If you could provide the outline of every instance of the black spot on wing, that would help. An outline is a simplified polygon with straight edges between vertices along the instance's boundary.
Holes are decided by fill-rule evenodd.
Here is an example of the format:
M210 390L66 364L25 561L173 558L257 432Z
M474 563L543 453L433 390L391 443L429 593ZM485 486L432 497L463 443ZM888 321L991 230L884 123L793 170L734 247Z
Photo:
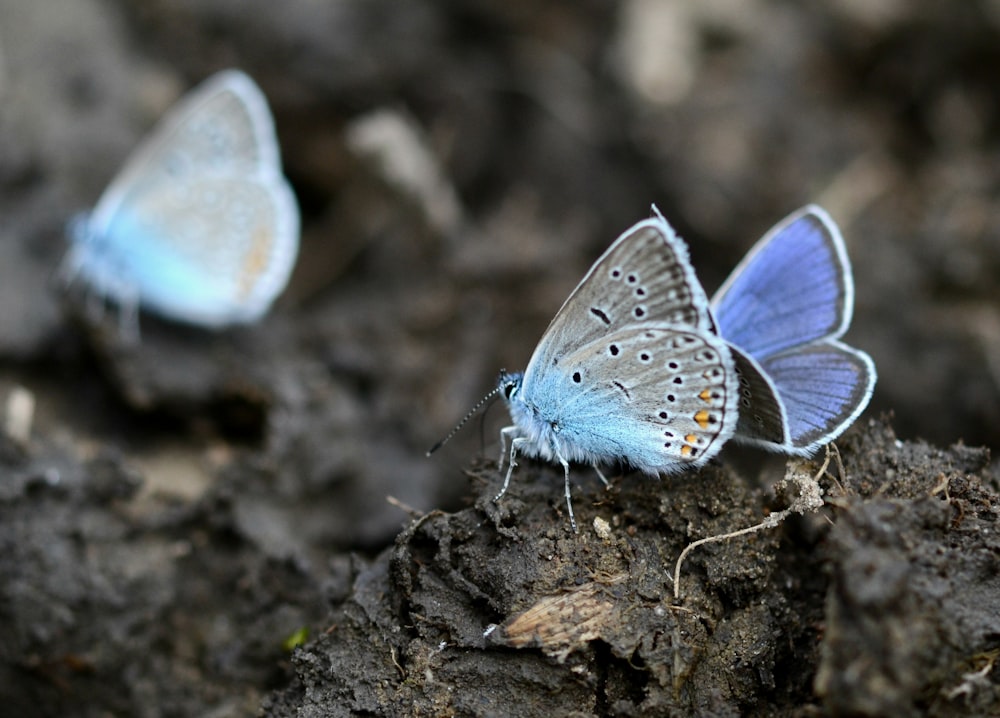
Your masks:
M590 311L607 325L611 325L611 321L607 315L600 309L596 307L591 307Z

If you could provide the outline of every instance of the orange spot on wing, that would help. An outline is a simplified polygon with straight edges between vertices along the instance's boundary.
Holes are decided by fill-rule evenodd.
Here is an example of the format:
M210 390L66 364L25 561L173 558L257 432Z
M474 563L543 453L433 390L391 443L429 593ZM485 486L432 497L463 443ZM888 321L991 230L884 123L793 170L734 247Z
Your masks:
M682 445L680 451L682 456L686 457L690 455L692 451L692 447L687 445Z
M695 421L703 428L701 429L707 429L709 424L709 412L706 410L699 410L694 416Z
M697 396L704 401L708 403L711 399L711 391L706 388Z
M697 436L693 434L689 434L684 437L684 441L688 443L688 444L692 444L696 443L697 439Z
M259 277L268 267L273 239L269 229L266 225L257 227L253 235L251 245L243 260L242 275L239 290L241 298L248 296L253 290L257 283Z

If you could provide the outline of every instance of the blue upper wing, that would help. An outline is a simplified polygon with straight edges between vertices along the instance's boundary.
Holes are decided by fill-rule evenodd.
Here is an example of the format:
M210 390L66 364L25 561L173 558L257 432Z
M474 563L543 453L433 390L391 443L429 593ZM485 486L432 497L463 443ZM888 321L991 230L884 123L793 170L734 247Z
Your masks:
M791 215L775 227L756 244L732 273L713 298L711 303L720 336L760 361L794 347L841 336L849 325L853 309L853 284L845 248L838 229L823 209L810 205Z

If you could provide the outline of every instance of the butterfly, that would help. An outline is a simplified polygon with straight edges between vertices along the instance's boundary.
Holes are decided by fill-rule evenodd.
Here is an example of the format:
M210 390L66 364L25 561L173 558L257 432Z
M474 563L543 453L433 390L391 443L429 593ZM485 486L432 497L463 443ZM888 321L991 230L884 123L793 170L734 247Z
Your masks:
M211 77L180 100L142 142L101 197L93 211L73 219L69 229L70 248L61 271L67 281L79 276L99 295L118 303L126 333L138 333L136 312L139 306L169 319L211 329L257 321L287 284L298 251L300 219L294 195L282 172L273 120L262 92L248 76L237 70L226 70Z
M569 464L620 462L650 474L668 474L705 465L731 438L789 454L807 455L842 434L868 404L876 378L874 363L865 353L839 342L853 313L853 281L843 241L835 224L822 209L809 205L778 224L746 256L710 302L691 265L686 246L659 213L624 232L596 262L561 307L540 340L523 374L502 372L495 391L505 398L513 423L501 431L501 470L507 457L508 470L496 501L506 493L519 454L559 463L564 468L566 501L571 523L576 529L570 494Z

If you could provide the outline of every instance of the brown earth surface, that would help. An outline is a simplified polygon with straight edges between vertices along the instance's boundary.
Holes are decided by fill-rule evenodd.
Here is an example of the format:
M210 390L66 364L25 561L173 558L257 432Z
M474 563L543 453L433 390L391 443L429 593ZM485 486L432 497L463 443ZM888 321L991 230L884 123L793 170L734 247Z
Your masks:
M15 716L663 715L758 716L1000 715L1000 561L998 472L988 450L1000 444L1000 13L996 2L936 3L629 2L228 1L0 0L0 611L0 714ZM569 530L559 469L524 460L504 501L491 502L502 480L493 463L502 407L471 424L431 460L423 455L494 383L499 369L522 369L553 313L596 257L655 203L690 245L693 263L710 293L770 225L809 201L823 205L840 224L854 265L857 310L847 341L871 353L880 371L872 407L838 443L844 471L731 448L702 472L672 477L615 476L607 491L584 466L572 472L579 535ZM254 76L272 104L288 175L303 212L302 253L288 290L260 325L212 334L142 315L140 345L122 341L113 308L100 317L56 280L69 218L93 205L142 135L182 92L218 69L234 66ZM753 525L795 500L777 486L787 470L799 480L817 474L827 505L763 531L697 547L687 555L675 598L674 562L691 541Z

